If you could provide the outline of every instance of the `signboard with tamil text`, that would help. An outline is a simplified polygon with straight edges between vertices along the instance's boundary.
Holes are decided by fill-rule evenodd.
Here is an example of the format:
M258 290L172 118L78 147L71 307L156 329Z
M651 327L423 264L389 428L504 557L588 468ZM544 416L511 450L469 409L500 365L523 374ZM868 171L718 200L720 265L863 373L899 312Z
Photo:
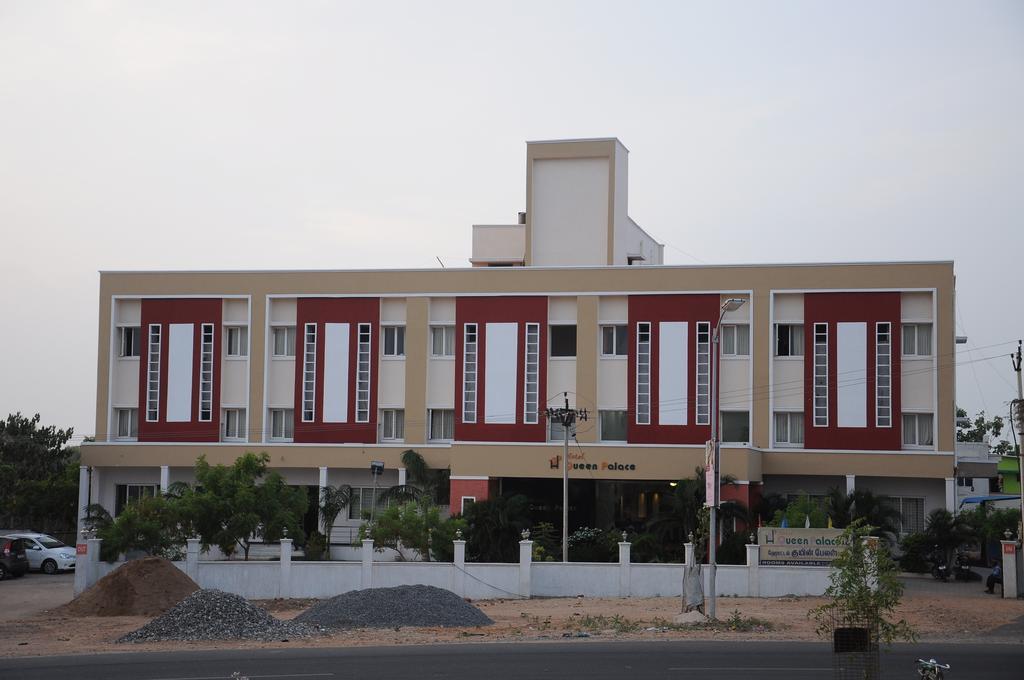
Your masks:
M837 557L842 548L841 536L842 529L793 528L767 527L758 529L759 564L764 565L791 566L830 566L832 561Z

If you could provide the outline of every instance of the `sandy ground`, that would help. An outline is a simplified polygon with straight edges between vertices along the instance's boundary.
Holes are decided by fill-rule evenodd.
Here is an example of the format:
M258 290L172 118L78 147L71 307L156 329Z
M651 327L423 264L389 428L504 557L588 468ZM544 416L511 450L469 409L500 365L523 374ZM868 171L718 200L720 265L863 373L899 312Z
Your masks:
M106 617L66 618L44 611L20 621L0 621L0 656L25 656L64 654L267 647L321 647L425 644L462 642L502 642L577 639L583 644L588 640L719 639L818 640L806 612L822 603L824 599L789 597L773 599L719 598L718 613L723 623L716 627L681 628L670 624L680 609L679 598L620 599L580 598L482 601L475 603L496 622L494 626L464 629L346 630L314 639L269 642L175 643L116 644L115 639L149 622L147 617ZM924 583L910 584L899 614L915 627L923 640L1024 644L1024 601L1013 601L983 594L979 583L943 590ZM259 602L281 618L292 618L311 604L311 600L277 600ZM745 630L729 630L728 619L735 610L743 617L761 619L766 625L745 626Z

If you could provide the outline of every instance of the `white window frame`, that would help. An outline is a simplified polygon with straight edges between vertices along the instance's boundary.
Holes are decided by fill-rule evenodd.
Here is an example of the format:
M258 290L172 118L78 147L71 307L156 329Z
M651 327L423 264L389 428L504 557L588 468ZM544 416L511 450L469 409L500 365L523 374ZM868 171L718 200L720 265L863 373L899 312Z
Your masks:
M159 422L160 395L160 368L162 337L162 324L149 324L147 335L147 384L146 407L146 422Z
M247 441L248 424L247 413L247 409L240 407L227 407L222 409L222 425L221 429L222 441ZM235 415L235 425L233 433L229 430L231 418L230 413Z
M304 323L303 345L304 349L302 371L303 380L302 384L301 405L302 410L301 417L301 422L315 422L316 415L315 406L316 384L316 363L317 353L316 349L318 328L315 322Z
M598 434L600 442L606 442L623 443L628 441L628 410L624 409L619 409L607 408L598 410ZM608 439L604 438L604 430L603 425L606 413L620 413L624 415L623 420L625 430L621 439Z
M801 322L776 322L775 327L773 357L777 359L798 361L803 359L806 353L805 336L805 325ZM783 328L787 329L789 349L789 354L779 354L779 339ZM793 337L800 337L801 341L801 354L793 354ZM795 329L800 329L797 333Z
M450 442L454 440L454 409L438 408L436 409L428 409L427 417L428 431L428 441ZM448 412L451 416L451 428L452 430L451 437L437 437L434 431L434 412ZM444 428L446 419L442 414L442 429ZM443 431L441 434L445 434Z
M295 325L273 325L271 329L270 347L272 359L296 359L297 335L297 330ZM277 354L277 334L284 332L284 337L285 353L281 354ZM287 353L290 348L291 353Z
M479 330L477 323L465 323L464 327L463 356L462 415L462 423L477 423L478 369Z
M115 407L115 418L114 418L116 430L115 439L119 441L137 441L138 435L138 413L139 409L134 407ZM121 431L122 419L122 414L126 414L128 421L128 433L123 435Z
M892 428L892 324L888 322L876 322L875 339L875 386L875 427L880 428Z
M404 441L404 409L392 408L387 409L381 409L380 425L381 431L380 437L381 441L394 442L400 442Z
M249 339L248 326L235 324L233 325L226 325L224 328L224 352L226 358L233 359L243 359L248 358L249 352ZM237 339L234 344L232 340L232 335L236 335ZM233 344L237 345L237 348L233 348Z
M368 323L359 323L357 333L357 351L356 384L355 396L356 400L355 419L357 423L370 423L371 388L372 372L372 325Z
M460 501L460 514L464 514L467 506L467 501L469 501L470 506L476 502L476 496L461 496Z
M813 427L828 427L829 421L829 388L828 381L829 357L828 340L829 334L828 323L822 322L815 322L813 328L813 342L812 391Z
M720 409L719 418L720 427L719 428L719 435L721 443L738 444L750 444L752 432L752 419L750 409ZM748 438L745 440L729 440L724 437L724 415L727 413L746 413L747 417L747 422Z
M200 367L199 390L199 405L198 413L200 422L212 422L212 413L215 373L214 350L214 341L215 325L211 323L202 323L200 337Z
M430 325L430 337L431 349L430 354L431 358L442 359L453 359L455 355L455 326L450 324L445 325L439 324ZM438 353L437 338L439 332L441 339L441 343L440 353Z
M152 498L160 495L160 488L158 484L131 483L114 484L115 500L115 517L126 509L130 502L142 500L144 498ZM122 486L126 488L124 505L119 510L117 507L117 487ZM130 498L133 489L138 493L135 498Z
M781 448L804 448L806 433L806 422L803 411L798 411L776 410L773 414L773 446ZM793 416L800 416L801 431L801 441L797 442L792 442L793 422ZM784 416L786 421L786 439L780 439L779 416Z
M399 359L404 359L406 355L405 344L406 327L403 325L392 325L381 325L381 343L382 341L381 353L383 357L390 360ZM388 350L389 336L392 336L392 345L390 351Z
M376 505L377 509L382 509L387 507L391 503L381 497L386 489L379 487L375 489L371 486L367 487L357 486L352 486L352 499L347 510L347 517L348 521L353 521L362 520L364 511L370 511L372 506ZM369 500L369 503L364 503L364 500Z
M907 530L905 519L904 502L908 500L919 501L921 510L921 520L917 527L913 531L923 531L927 520L927 514L925 513L926 499L919 496L887 496L888 500L893 502L900 515L900 520L899 533L901 537L915 532Z
M290 408L272 408L268 409L268 414L270 441L281 442L291 442L294 438L294 409ZM280 414L281 424L281 431L280 435L275 433L275 420L276 414ZM288 433L290 423L292 432L290 437Z
M936 434L934 413L922 411L921 412L903 411L901 415L901 436L902 448L908 450L932 450L935 448ZM920 444L920 419L925 416L931 418L931 436L932 442L928 444ZM907 443L907 431L906 422L908 418L913 418L914 423L913 432L913 443Z
M746 323L729 323L720 325L720 353L723 358L738 358L749 357L750 353L750 325ZM745 352L739 352L740 329L745 329L746 343ZM732 337L732 350L728 349L730 334Z
M929 358L933 356L934 352L934 327L932 322L903 322L901 325L901 353L903 357L910 358ZM927 327L928 352L923 354L920 350L922 331L923 327ZM913 342L908 342L908 336L913 336Z
M651 425L651 369L652 325L649 321L637 321L636 348L635 423L639 425Z
M606 359L626 359L628 355L628 324L601 324L599 333L600 357ZM605 336L609 330L611 334L612 353L605 353ZM619 329L622 329L624 337L621 343L618 341Z
M527 322L525 326L524 369L524 410L523 414L524 424L537 424L539 420L539 390L540 368L540 324Z
M710 395L711 322L702 321L696 323L696 381L695 385L696 425L710 425Z
M564 442L564 427L559 419L555 418L549 418L547 425L547 440L551 442ZM569 439L571 440L575 438L575 425L570 426Z
M578 352L579 336L578 337L579 330L576 323L549 323L548 344L548 359L551 361L559 361L576 360ZM553 351L554 342L555 328L565 328L570 327L576 330L576 346L573 346L573 355L555 355Z
M118 351L117 358L121 360L139 360L141 352L141 326L118 326ZM134 341L127 341L129 352L134 351L134 354L125 354L126 337L130 332Z

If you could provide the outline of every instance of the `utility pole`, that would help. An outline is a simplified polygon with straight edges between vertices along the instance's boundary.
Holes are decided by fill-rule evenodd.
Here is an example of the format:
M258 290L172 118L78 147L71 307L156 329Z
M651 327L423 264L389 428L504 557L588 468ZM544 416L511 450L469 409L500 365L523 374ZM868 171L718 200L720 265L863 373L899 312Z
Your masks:
M1024 415L1024 387L1022 387L1022 341L1019 339L1017 352L1011 355L1011 361L1017 378L1017 398L1014 403L1013 408L1018 432L1024 438L1024 424L1021 420L1021 416ZM1018 469L1018 481L1021 511L1021 522L1018 528L1018 540L1024 540L1024 458L1022 454L1024 448L1018 443L1017 449Z
M571 428L577 420L587 421L588 414L586 409L570 409L567 394L569 393L563 392L565 408L553 409L549 407L546 411L546 416L550 422L556 420L563 425L563 451L562 462L563 484L562 551L563 563L568 562L568 510L569 506L568 485L569 455L569 433Z

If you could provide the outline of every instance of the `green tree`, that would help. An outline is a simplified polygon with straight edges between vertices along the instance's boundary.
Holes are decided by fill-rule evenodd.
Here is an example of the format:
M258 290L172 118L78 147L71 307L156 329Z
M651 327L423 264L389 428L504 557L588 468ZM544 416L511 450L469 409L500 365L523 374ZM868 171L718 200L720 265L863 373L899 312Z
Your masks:
M101 505L95 504L87 507L86 525L96 531L96 536L104 541L101 545L101 558L109 562L117 560L120 555L137 551L150 555L178 559L182 556L185 537L181 531L180 512L181 508L175 499L158 496L144 498L128 503L115 520Z
M878 641L888 644L901 639L913 642L916 638L914 631L904 619L895 620L895 611L901 600L904 588L897 576L896 565L879 541L870 539L870 527L861 519L853 521L842 533L843 548L832 564L830 584L825 593L828 602L809 611L807 615L816 621L818 635L832 635L836 627L865 627L878 633Z
M824 510L832 520L834 528L845 528L855 520L860 519L871 528L872 535L894 540L898 534L902 518L899 512L887 498L864 489L856 489L849 495L837 487L832 487L824 499Z
M671 493L663 496L661 508L657 517L649 524L649 529L664 545L673 546L680 545L689 538L690 533L694 533L696 545L695 552L698 559L702 559L706 553L708 532L708 512L705 505L706 495L705 471L703 467L697 466L693 477L679 480ZM748 512L744 505L737 502L723 502L719 508L718 517L725 524L734 519L748 521ZM720 481L724 485L736 484L735 478L725 474Z
M777 511L770 523L771 526L782 526L784 518L788 527L801 528L807 525L808 519L812 528L823 528L827 526L828 516L821 501L812 498L806 493L801 493L797 498L789 503L784 510Z
M468 558L472 561L489 562L518 562L518 543L521 538L521 532L531 526L529 499L523 495L511 495L475 502L467 508L463 515L467 526L466 534Z
M336 486L325 486L321 491L319 508L320 512L321 531L329 544L332 529L339 514L350 505L352 498L352 487L346 483Z
M1005 422L1001 416L995 416L990 420L986 418L985 411L980 411L968 425L957 424L956 441L961 442L983 442L986 435L990 435L990 453L1001 455L1013 455L1015 452L1012 445L1007 441L1000 439ZM968 417L966 410L958 407L956 413L958 419Z
M18 412L0 421L0 500L0 524L42 526L52 530L67 530L73 528L77 519L77 489L78 483L77 448L67 446L73 434L73 429L60 429L53 426L41 426L41 416L37 414L30 418Z
M945 555L947 564L951 561L952 555L955 549L962 544L972 541L975 536L974 530L962 515L955 515L944 509L935 509L929 515L926 522L925 534L930 545L938 547Z
M386 502L392 502L403 503L411 501L417 502L423 507L439 502L448 488L449 478L449 470L438 470L431 468L421 454L412 449L403 452L401 456L402 464L406 471L406 483L402 485L395 485L383 491L380 498Z
M459 518L442 520L438 506L431 504L424 508L420 503L410 501L405 503L392 505L378 513L372 527L367 523L360 527L360 538L373 537L375 550L379 551L388 548L395 550L403 561L430 561L432 552L436 550L439 558L450 557L452 549L451 543L456 531L464 528L465 522Z

